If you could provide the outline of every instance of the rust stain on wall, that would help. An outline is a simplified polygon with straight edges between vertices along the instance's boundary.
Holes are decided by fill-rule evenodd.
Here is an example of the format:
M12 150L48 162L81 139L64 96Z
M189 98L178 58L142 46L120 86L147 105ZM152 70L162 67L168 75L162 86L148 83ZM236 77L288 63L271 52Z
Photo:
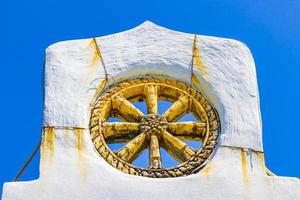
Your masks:
M90 64L86 67L88 67L87 76L87 77L83 85L86 87L90 82L91 78L95 73L100 60L99 54L98 54L96 45L97 45L94 40L95 39L91 39L86 48L84 49L89 53L87 54L91 54L91 59Z
M207 167L206 165L202 171L203 174L208 175L212 174L213 169L212 165L207 165Z
M193 65L196 66L196 67L200 72L202 76L206 81L207 79L207 73L203 64L202 60L198 46L198 41L196 33L194 37L193 52Z
M95 41L95 39L91 39L91 40L88 45L87 49L91 51L92 53L92 57L91 61L90 66L96 66L94 65L98 64L98 62L100 59L99 55L97 51L97 45Z
M97 39L93 38L88 42L87 46L83 49L87 55L88 56L90 57L89 63L87 63L86 68L87 66L86 77L82 85L82 90L85 90L85 88L89 87L89 83L90 85L93 80L93 77L95 77L97 67L103 65L103 63L101 59L101 53L96 40ZM82 91L83 93L87 91Z
M248 183L249 179L249 177L247 165L247 158L246 151L243 149L241 149L241 158L242 170L242 174L244 182L244 183Z
M203 168L202 171L203 174L207 182L210 183L212 175L214 170L214 166L211 164L209 164Z
M80 128L74 128L74 134L76 138L76 146L78 154L79 155L80 155L82 150L83 150L84 147L83 136L84 129Z
M203 88L203 84L202 84L200 79L193 73L192 76L192 83L195 87L201 91L206 94L209 94L209 90L208 92L207 89L206 90L204 86Z
M247 153L245 149L241 149L241 157L242 173L244 186L245 190L245 195L244 193L245 200L249 200L254 198L251 197L251 188L250 184L248 167L247 160Z
M263 152L257 152L258 157L259 155L261 165L263 170L263 174L264 172L266 174L267 171L265 163L264 154Z
M43 135L41 149L41 159L43 162L46 161L52 161L54 156L54 128L52 127L45 127L47 128L43 128Z

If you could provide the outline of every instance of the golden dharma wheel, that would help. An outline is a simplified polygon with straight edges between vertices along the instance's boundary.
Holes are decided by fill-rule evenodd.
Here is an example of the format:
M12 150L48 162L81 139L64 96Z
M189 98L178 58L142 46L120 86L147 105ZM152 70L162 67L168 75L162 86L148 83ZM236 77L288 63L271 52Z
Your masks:
M220 125L218 115L214 108L201 93L187 85L178 81L161 78L144 78L123 82L113 87L98 97L94 103L91 113L90 126L91 137L95 147L99 154L112 166L128 174L157 178L183 176L198 172L203 167L206 160L211 156L216 145L217 137L220 130ZM173 157L181 164L171 168L164 168L162 162L160 148L164 149ZM137 167L132 164L145 149L149 149L149 163L148 168L143 168ZM158 114L158 100L170 101L173 104L161 115ZM148 115L143 114L138 108L132 104L137 101L146 101ZM192 113L198 121L177 122L185 113ZM126 142L125 146L116 151L111 150L107 144ZM185 141L199 141L203 143L199 149L195 149L186 144ZM122 122L108 122L109 117L116 117L122 120Z

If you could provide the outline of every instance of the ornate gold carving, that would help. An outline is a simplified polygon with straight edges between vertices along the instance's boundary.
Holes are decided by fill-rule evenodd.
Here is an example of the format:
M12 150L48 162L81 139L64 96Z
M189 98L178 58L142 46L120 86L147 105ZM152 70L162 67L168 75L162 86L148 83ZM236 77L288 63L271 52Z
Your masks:
M161 78L147 78L143 79L136 79L121 83L117 85L97 98L91 112L90 127L91 137L96 148L99 153L109 164L126 173L135 175L158 178L183 176L198 172L203 167L204 163L211 155L215 147L220 127L219 119L216 110L209 103L202 94L190 87L178 81ZM163 168L160 152L160 148L163 148L173 157L181 163L177 166L172 168ZM131 164L146 148L149 148L149 168L140 168L136 167ZM161 116L157 114L158 108L158 100L165 100L174 102L168 110ZM175 122L182 116L187 113L193 113L198 120L195 122ZM145 115L131 103L143 100L146 102L147 106L148 115ZM107 146L108 143L126 142L127 144L118 151L114 152ZM196 150L186 144L183 140L193 140L202 142L202 147ZM124 122L107 122L107 118L116 116Z
M166 120L163 116L161 116L154 114L150 114L148 115L143 117L140 123L140 128L141 132L145 132L149 138L153 135L160 136L166 129L168 125L167 121Z

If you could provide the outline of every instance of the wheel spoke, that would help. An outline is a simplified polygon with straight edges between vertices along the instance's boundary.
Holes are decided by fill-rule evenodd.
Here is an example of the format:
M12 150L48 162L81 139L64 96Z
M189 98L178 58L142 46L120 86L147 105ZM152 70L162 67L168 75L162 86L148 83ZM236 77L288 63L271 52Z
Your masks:
M150 168L152 168L156 169L161 168L161 163L160 150L159 143L158 139L156 135L152 135L150 139L150 151L149 162Z
M195 154L195 150L192 148L188 146L177 138L173 136L169 133L166 130L163 134L164 143L164 147L170 155L172 155L177 161L182 162L186 161L187 160L192 156Z
M102 124L102 132L108 144L109 143L127 142L129 141L135 137L136 137L139 131L139 125L138 123L122 122L112 122L114 123L108 122L106 122Z
M206 123L204 122L176 122L174 123L168 123L168 131L173 135L177 137L182 140L203 140L205 136L206 130Z
M143 115L144 114L129 101L125 98L120 96L116 96L113 100L112 105L113 103L113 110L114 108L113 114L123 119L127 120L131 122L139 122L141 118Z
M137 136L115 153L122 159L130 163L134 161L140 154L145 149L147 141L146 138L147 138L146 133L143 133Z
M182 95L177 101L173 103L169 109L163 114L169 123L175 121L180 118L183 114L188 112L189 104L189 97L186 95Z
M157 86L155 85L146 85L144 91L144 93L146 101L147 106L148 114L157 114L158 106L158 95Z

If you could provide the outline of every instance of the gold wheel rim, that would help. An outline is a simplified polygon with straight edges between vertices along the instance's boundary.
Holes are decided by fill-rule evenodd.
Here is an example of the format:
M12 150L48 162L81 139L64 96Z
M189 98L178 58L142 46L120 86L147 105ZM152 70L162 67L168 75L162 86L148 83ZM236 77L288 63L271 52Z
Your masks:
M93 105L91 113L90 126L91 138L98 153L112 166L128 174L157 178L172 177L187 175L198 172L204 166L205 162L212 154L215 148L220 127L219 117L216 110L206 99L201 93L179 81L162 78L144 78L123 82L113 87L98 97ZM173 168L163 168L160 153L160 148L164 148L170 155L181 163ZM145 148L149 148L149 168L144 168L135 167L132 163L141 153ZM158 100L165 100L174 102L163 115L158 115ZM199 121L193 122L176 122L182 115L192 112ZM189 140L202 141L202 147L197 151L185 144L182 140ZM146 102L148 115L145 115L131 103L144 100ZM113 143L115 142L127 142L127 144L119 150L115 152L109 148L108 143ZM109 117L119 117L123 122L106 122Z

